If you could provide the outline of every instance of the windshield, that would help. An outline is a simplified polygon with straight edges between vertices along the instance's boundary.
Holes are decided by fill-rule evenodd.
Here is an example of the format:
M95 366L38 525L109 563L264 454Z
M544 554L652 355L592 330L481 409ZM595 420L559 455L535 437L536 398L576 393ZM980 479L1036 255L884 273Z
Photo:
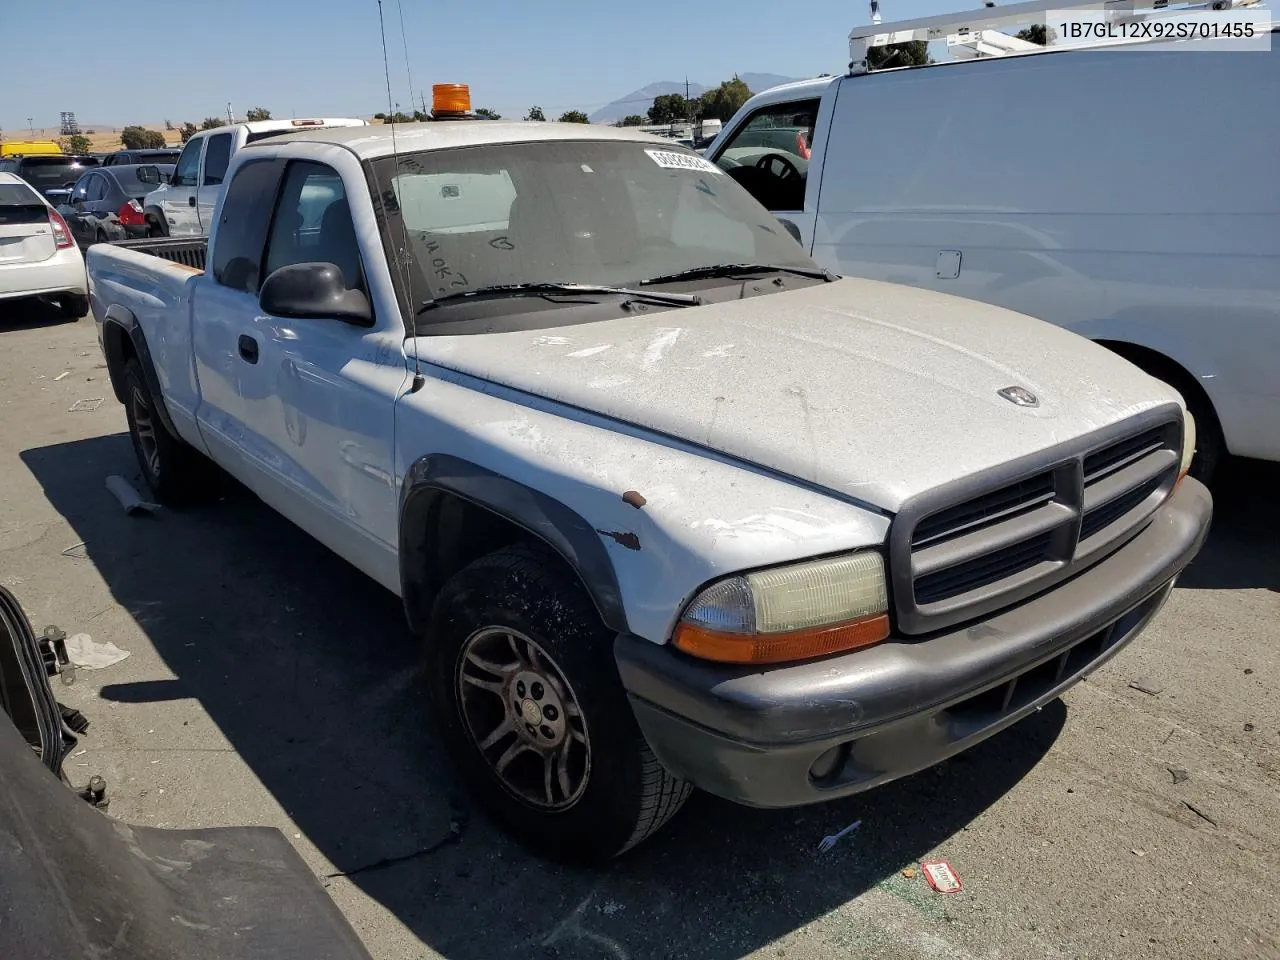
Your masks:
M391 262L403 264L416 302L500 286L548 283L596 284L630 288L651 279L722 264L756 263L817 269L815 264L777 221L719 168L687 150L639 141L547 141L479 146L386 157L373 162L374 185L387 215L386 241ZM397 257L402 224L408 241L406 255Z

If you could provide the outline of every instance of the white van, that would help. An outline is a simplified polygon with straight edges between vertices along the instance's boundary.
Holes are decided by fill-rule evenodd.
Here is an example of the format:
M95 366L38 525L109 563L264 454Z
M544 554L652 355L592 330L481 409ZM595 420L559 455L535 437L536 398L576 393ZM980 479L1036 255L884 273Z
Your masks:
M1108 346L1180 389L1197 420L1200 451L1197 471L1205 477L1222 452L1280 461L1280 134L1275 122L1280 96L1280 50L1210 52L1165 44L1159 49L1054 49L803 81L771 89L750 99L705 152L777 216L819 263L837 273L914 285L993 303L1061 325ZM865 35L915 27L935 37L1002 12L996 9L855 30L851 44L856 69Z
M199 236L207 234L211 228L213 213L232 154L245 145L267 137L313 128L363 126L367 121L351 118L310 118L304 119L252 121L232 124L199 132L188 140L178 158L170 182L147 195L144 202L144 213L152 236Z

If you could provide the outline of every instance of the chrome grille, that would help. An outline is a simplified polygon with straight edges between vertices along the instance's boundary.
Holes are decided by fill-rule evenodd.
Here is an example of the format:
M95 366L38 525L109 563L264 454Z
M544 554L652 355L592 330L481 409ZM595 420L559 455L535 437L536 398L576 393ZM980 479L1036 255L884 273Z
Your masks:
M1180 460L1182 421L1177 407L1161 409L1075 442L924 495L904 505L891 530L889 552L898 627L904 633L924 633L981 616L1035 594L1098 559L1136 532L1174 488Z

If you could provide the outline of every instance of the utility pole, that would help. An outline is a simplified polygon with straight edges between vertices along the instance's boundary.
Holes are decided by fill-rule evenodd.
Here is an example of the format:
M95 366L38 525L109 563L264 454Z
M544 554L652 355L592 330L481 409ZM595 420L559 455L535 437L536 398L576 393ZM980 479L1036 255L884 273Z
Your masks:
M686 107L686 119L692 124L692 108L690 98L690 83L686 74L685 86L686 88L686 95L685 99Z
M34 139L34 133L33 118L28 116L29 130L31 135Z
M229 100L227 103L227 114L228 124L235 124L234 115L232 109L232 105Z

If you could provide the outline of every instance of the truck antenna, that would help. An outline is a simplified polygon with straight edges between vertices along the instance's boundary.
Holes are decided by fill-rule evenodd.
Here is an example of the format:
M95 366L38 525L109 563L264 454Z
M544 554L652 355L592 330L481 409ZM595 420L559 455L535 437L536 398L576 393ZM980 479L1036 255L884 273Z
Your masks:
M396 138L396 115L392 97L382 0L377 0L388 105L388 121L391 127L392 152L395 170L399 172L399 159ZM396 257L396 266L399 271L406 290L410 311L416 313L417 305L413 295L411 270L406 269L405 259L408 255L408 240L402 216L400 220L401 245ZM425 385L425 379L422 375L417 343L416 330L407 332L411 333L414 374L410 392L415 393Z

